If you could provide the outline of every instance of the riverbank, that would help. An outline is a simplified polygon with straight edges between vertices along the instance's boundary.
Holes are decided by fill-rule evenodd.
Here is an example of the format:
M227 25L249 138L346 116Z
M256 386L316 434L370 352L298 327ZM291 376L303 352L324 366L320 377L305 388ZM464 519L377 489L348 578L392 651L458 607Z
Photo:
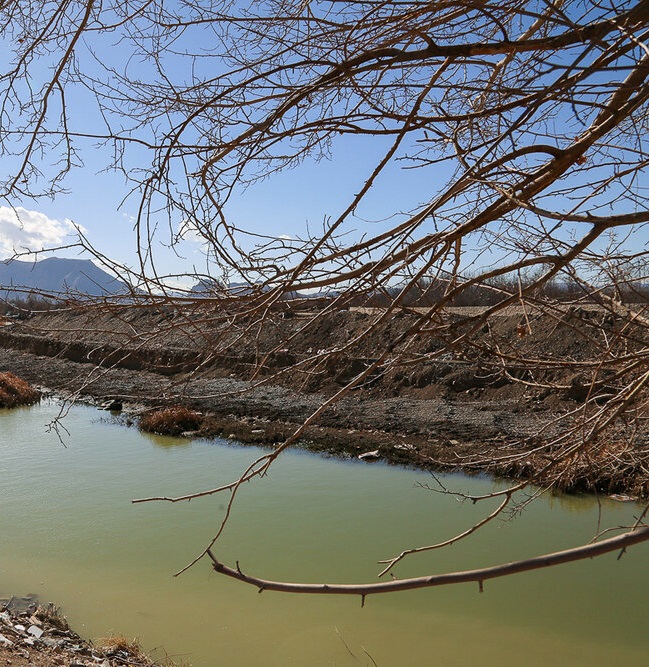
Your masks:
M173 667L173 661L165 661L164 665L153 661L142 651L136 641L129 641L122 637L110 637L100 640L98 647L83 639L70 628L65 618L52 603L42 607L35 596L0 598L0 665L10 665L14 667L120 667L128 666L143 667Z
M465 400L453 401L439 397L420 399L404 397L381 398L355 393L345 397L322 413L305 431L299 442L300 447L333 456L354 457L369 452L390 463L442 470L482 471L490 468L496 473L512 475L511 467L498 469L496 462L505 452L521 451L547 422L547 411L531 412L517 399L489 402ZM273 384L258 385L234 378L197 378L189 385L156 373L119 368L104 369L59 358L41 356L0 348L0 368L10 370L30 382L70 400L80 400L101 407L116 402L122 404L123 411L112 413L114 417L129 426L137 425L138 416L148 410L171 405L182 405L201 412L201 425L191 433L197 437L224 437L246 444L271 446L291 435L330 395L324 392L302 393Z
M558 450L550 444L600 407L611 386L583 375L594 356L592 329L599 314L583 310L566 312L562 321L546 322L539 317L523 339L519 335L520 313L506 313L485 330L481 343L509 347L509 365L497 371L488 367L486 358L459 353L439 360L388 365L373 379L319 413L299 439L300 446L330 455L376 459L428 469L485 472L516 479L532 479L541 486L552 482L558 489L645 497L649 492L649 444L644 430L634 435L640 446L626 447L624 433L571 461L569 466L549 465ZM179 405L202 413L191 433L201 437L225 437L245 443L273 446L289 437L371 359L383 336L393 337L412 324L410 314L398 314L380 332L361 338L371 316L363 312L338 312L316 323L308 336L302 332L306 325L300 318L278 319L250 340L248 333L226 343L219 322L211 324L171 309L123 309L104 313L76 311L46 313L3 329L0 339L0 367L70 399L124 406L120 420L132 426L143 411ZM356 337L363 343L307 373L304 364L321 345L334 346ZM515 361L537 354L564 360L563 365L549 364L530 381ZM625 323L613 321L604 324L613 332ZM428 349L438 343L427 340L420 343ZM291 338L291 351L279 345Z

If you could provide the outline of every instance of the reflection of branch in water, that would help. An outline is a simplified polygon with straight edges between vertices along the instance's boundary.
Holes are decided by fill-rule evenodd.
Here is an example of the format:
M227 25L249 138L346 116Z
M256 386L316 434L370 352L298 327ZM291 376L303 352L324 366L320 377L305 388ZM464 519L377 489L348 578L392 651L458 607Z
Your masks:
M358 660L357 656L353 653L345 640L342 636L337 627L334 627L335 632L338 637L347 651L349 655L357 661L359 661Z
M46 432L49 433L53 432L63 446L67 448L64 438L61 432L65 432L65 436L69 436L70 433L63 423L63 420L71 408L71 403L68 403L66 408L66 403L64 402L61 407L58 415L46 425Z

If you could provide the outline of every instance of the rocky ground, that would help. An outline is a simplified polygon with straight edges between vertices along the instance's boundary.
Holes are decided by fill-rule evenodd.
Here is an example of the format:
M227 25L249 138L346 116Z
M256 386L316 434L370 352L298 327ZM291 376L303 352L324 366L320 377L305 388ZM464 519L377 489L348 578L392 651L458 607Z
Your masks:
M138 667L163 667L149 659L139 648L137 643L128 641L120 637L107 638L101 646L95 646L79 637L68 625L65 619L52 604L40 606L34 595L20 598L0 599L0 666L25 667L123 667L128 665ZM164 667L171 667L173 663L169 663Z

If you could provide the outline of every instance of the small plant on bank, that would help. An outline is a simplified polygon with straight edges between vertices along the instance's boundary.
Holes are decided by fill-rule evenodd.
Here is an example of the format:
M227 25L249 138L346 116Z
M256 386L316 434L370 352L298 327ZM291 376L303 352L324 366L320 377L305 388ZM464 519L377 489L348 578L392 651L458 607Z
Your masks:
M40 393L28 383L10 372L0 372L0 408L11 408L23 405L28 405L37 402L40 398Z
M197 430L201 426L202 420L202 415L198 412L179 406L175 406L150 412L144 415L140 418L139 425L140 430L147 432L164 435L178 436L184 432Z
M100 651L106 656L124 662L124 664L134 664L144 666L150 666L154 664L144 651L137 637L130 640L122 635L113 635L108 637L102 638L98 642Z
M59 608L51 602L45 607L39 605L34 615L35 616L42 621L62 631L71 631L71 630L66 617L64 616Z
M112 635L108 637L102 638L98 641L100 651L107 657L115 661L119 664L128 665L135 665L139 667L191 667L190 663L183 661L179 663L174 660L170 657L165 655L161 660L155 659L154 661L143 649L138 638L134 638L130 640L122 635Z

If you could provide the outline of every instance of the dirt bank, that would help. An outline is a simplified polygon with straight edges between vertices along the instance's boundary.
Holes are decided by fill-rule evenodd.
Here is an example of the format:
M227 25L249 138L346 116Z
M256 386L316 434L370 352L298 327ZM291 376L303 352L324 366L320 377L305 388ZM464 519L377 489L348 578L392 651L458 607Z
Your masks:
M279 314L262 329L251 326L228 327L208 311L188 312L167 308L119 308L105 312L68 311L43 314L0 330L0 368L66 395L87 397L100 403L113 399L136 408L183 404L202 413L197 435L231 437L246 443L273 444L283 440L358 372L370 365L379 350L413 324L414 313L399 313L376 328L370 328L377 314L360 310L335 312L321 318L317 313ZM300 445L341 456L354 456L371 451L387 461L433 468L485 471L512 477L538 476L547 466L551 452L538 446L572 427L584 397L594 395L596 408L612 389L605 370L589 370L603 331L613 341L629 324L596 310L580 308L553 315L525 314L525 333L521 336L521 313L512 309L480 328L470 349L430 356L445 340L420 335L399 363L388 361L365 383L322 413L305 432ZM646 435L640 434L640 447L625 453L615 440L566 472L563 488L638 495L649 494L649 477L644 464ZM456 337L480 314L463 308L450 317L448 331ZM525 363L532 356L543 360L534 370L533 383ZM320 349L338 350L317 362ZM135 420L131 412L123 417L129 423ZM494 363L493 348L501 355ZM629 349L629 335L621 342Z

